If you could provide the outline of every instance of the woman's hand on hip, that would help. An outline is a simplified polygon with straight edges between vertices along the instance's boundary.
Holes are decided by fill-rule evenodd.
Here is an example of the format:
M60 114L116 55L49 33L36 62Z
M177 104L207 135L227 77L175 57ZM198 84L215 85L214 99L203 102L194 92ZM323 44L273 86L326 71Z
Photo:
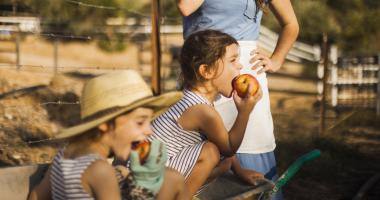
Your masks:
M276 61L272 59L260 52L256 50L254 50L249 54L252 56L250 60L250 64L254 64L251 68L252 70L256 70L258 69L260 70L256 73L259 74L260 74L264 72L275 72L280 69L281 65L281 63Z

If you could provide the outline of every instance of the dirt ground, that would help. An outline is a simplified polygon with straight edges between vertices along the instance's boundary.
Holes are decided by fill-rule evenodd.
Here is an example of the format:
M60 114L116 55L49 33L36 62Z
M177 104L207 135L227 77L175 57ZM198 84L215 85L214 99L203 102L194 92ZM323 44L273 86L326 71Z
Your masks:
M275 131L277 142L276 154L280 175L298 157L314 149L318 149L322 152L321 157L305 165L288 184L284 188L284 194L287 199L352 199L364 183L374 175L380 172L380 118L375 116L374 110L358 110L354 112L345 112L337 115L330 111L327 116L331 119L327 122L328 127L334 127L328 130L324 135L319 135L319 108L314 107L315 97L298 95L296 96L272 92L271 95L273 116L275 127ZM380 185L379 183L370 191L365 199L380 199ZM282 109L273 105L275 102L284 98L288 99Z
M271 106L274 122L277 141L276 152L280 175L298 157L314 149L320 149L322 153L321 157L305 165L300 171L283 189L286 199L351 199L364 183L373 175L380 172L380 118L375 116L374 110L360 110L336 113L331 111L327 113L328 118L327 125L330 129L323 135L318 135L319 119L319 110L315 93L316 87L313 81L300 80L273 75L268 77L271 90ZM0 166L19 165L50 162L56 150L57 144L51 145L47 139L53 136L59 129L76 124L79 120L79 97L84 82L95 74L107 71L85 72L81 71L61 72L56 75L50 70L31 67L25 67L18 70L13 67L0 67ZM66 65L74 65L83 66L101 63L106 66L105 61L100 62L90 61L96 57L114 61L108 66L125 66L130 65L118 53L114 60L112 56L95 50L94 45L84 46L71 43L67 49L77 49L68 53L61 53L68 57ZM25 55L33 54L33 48L37 52L45 52L32 56L24 56L24 64L31 63L36 66L39 60L47 65L51 62L51 54L43 51L43 47L36 47L34 42L34 47L26 45L24 49ZM367 199L380 199L380 188L379 183L368 195ZM89 49L93 56L77 56ZM2 55L0 63L13 58ZM175 74L168 82L172 83L168 88L173 88ZM129 66L139 66L138 61ZM133 46L127 51L135 52Z

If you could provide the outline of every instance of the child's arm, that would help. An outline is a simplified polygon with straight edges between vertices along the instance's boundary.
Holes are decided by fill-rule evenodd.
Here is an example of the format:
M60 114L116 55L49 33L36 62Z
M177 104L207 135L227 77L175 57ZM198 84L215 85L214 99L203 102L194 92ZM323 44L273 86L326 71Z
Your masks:
M28 200L47 200L52 199L51 196L50 177L50 167L46 173L45 173L44 177L40 183L31 191L28 197Z
M237 97L236 91L234 94L234 99L238 110L238 114L234 124L230 131L227 131L219 114L214 107L207 105L202 104L194 106L185 111L178 121L178 122L185 130L200 131L207 136L208 140L213 143L217 146L222 155L227 156L233 156L236 152L240 145L244 136L245 131L249 116L254 106L262 96L261 89L253 96L248 96L244 98Z
M235 174L241 179L246 182L252 185L256 185L258 179L263 179L264 177L264 175L256 171L243 168L241 166L239 162L236 157L237 156L233 156L232 159L232 169Z
M121 200L121 195L115 171L113 167L106 161L102 160L97 160L88 167L85 171L82 178L83 180L83 188L96 199L99 200L113 199L117 200ZM86 188L90 190L91 191L87 191Z

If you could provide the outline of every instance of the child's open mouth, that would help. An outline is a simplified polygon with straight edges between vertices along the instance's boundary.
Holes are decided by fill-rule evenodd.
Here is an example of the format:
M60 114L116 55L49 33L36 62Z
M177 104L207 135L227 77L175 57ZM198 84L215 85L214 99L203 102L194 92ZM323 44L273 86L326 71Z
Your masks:
M142 141L138 141L132 142L132 150L137 151L139 155L139 157L141 164L145 163L146 160L148 156L150 149L150 142L147 140L140 140Z
M132 143L132 149L136 149L137 145L141 142L139 141L135 141L133 142Z

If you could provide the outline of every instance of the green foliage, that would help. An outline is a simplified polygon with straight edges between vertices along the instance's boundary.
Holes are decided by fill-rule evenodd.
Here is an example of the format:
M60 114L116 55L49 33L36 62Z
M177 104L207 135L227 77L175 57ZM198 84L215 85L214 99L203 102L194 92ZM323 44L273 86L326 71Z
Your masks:
M164 24L181 24L182 22L182 17L180 14L176 5L176 1L168 0L161 0L160 2L160 6L161 12L160 14L163 19L162 22ZM142 12L147 13L151 12L151 3L146 3L141 9Z
M108 18L117 17L127 18L131 16L136 17L137 14L132 11L140 9L144 4L129 0L25 0L23 3L29 6L33 12L42 19L41 27L43 32L48 33L54 33L62 35L87 36L91 36L91 38L98 39L98 46L105 51L121 51L125 49L124 39L127 35L115 33L115 29L109 30L106 23ZM65 38L59 38L62 40Z
M81 6L75 3L75 1L57 0L50 0L46 1L36 0L27 0L35 13L42 19L42 27L44 31L61 33L68 32L76 35L85 34L90 34L94 32L94 30L100 26L104 26L107 18L110 17L115 16L116 13L115 10L109 9L102 9L91 7L85 6ZM100 5L110 7L118 7L114 1L104 0L93 0L91 1L83 1L83 3L90 3L96 5Z
M116 51L116 52L125 50L126 46L124 40L124 38L122 34L117 34L113 37L109 37L105 35L100 37L100 38L97 44L98 44L99 48L103 49L103 50L108 52L112 52Z
M293 0L292 3L300 25L300 32L299 39L308 43L321 43L322 33L324 32L328 33L330 40L338 45L339 49L346 54L372 54L380 52L380 42L378 42L380 38L380 0L322 0L318 1L312 0L305 0L299 1ZM278 31L279 27L274 17L270 15L264 16L263 24Z
M300 40L311 44L320 43L323 31L328 33L330 40L338 45L339 49L346 54L372 54L380 52L380 0L291 0L300 25ZM81 35L100 36L104 38L105 33L106 20L111 17L116 17L127 18L131 17L141 19L147 18L150 19L151 5L151 0L40 0L26 0L20 1L16 0L20 5L30 7L30 10L42 19L42 27L44 32L55 33L68 33L71 35ZM161 0L161 14L164 24L180 24L182 21L176 6L176 1ZM276 31L279 31L279 26L277 21L272 14L268 14L263 17L263 24ZM116 9L103 9L78 5L76 2L111 7ZM110 49L119 49L118 45L110 44L113 42L105 41L98 46L115 46ZM3 0L7 3L11 0Z

